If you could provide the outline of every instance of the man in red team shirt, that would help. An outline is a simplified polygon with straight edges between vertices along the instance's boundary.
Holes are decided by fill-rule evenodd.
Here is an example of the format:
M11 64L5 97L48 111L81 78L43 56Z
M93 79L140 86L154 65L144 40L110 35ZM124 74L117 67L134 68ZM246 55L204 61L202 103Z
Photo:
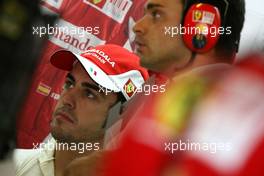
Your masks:
M110 43L119 45L131 50L135 44L132 41L134 37L132 30L132 26L143 14L143 8L144 0L97 0L81 0L77 1L67 0L41 0L42 12L48 12L48 14L55 14L58 18L54 23L47 26L33 26L32 34L40 36L40 32L49 32L50 36L46 43L46 45L42 50L42 54L34 73L32 82L26 100L23 104L22 110L19 116L17 124L17 147L22 148L34 148L33 143L41 142L46 138L50 131L49 123L53 110L58 99L60 90L66 73L56 69L49 64L49 59L53 53L59 49L66 49L76 53L81 53L94 46Z
M41 175L58 176L62 175L65 168L72 160L82 156L89 156L103 149L103 141L105 136L107 116L111 107L120 101L125 102L135 95L136 91L144 82L148 77L148 71L139 65L139 59L136 55L117 45L107 45L100 45L90 49L80 55L71 52L66 50L59 51L52 55L51 60L51 64L57 68L67 72L67 74L61 95L55 108L50 125L52 137L47 143L35 144L36 149L24 150L26 149L18 149L15 151L16 175L20 176L33 175ZM133 86L133 90L127 88Z

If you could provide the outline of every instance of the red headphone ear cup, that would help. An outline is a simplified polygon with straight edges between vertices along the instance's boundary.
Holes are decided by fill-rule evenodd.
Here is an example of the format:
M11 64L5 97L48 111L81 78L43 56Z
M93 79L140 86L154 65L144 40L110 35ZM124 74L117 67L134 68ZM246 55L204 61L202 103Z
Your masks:
M183 35L183 40L185 44L188 48L194 52L203 53L208 51L213 48L216 44L219 38L219 31L221 24L221 17L218 8L210 4L198 3L199 4L194 4L190 7L185 16L184 19L183 23L184 31L182 31Z

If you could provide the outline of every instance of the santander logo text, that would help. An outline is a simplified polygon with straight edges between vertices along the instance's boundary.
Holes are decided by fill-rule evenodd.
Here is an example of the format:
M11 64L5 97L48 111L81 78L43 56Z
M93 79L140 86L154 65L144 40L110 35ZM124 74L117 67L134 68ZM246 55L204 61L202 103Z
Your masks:
M69 50L78 54L79 54L85 51L94 46L99 45L105 44L106 41L102 40L96 36L84 30L84 28L76 26L64 20L60 19L56 25L58 29L51 37L49 40L56 45Z

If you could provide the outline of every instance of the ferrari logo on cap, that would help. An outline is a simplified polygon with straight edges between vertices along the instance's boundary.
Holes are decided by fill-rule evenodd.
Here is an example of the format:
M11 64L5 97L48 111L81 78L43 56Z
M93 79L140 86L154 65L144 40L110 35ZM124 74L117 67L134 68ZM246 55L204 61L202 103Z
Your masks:
M193 11L193 20L194 22L201 21L203 16L202 13L203 15L202 11L198 10L194 10L196 11Z
M102 0L93 0L93 3L96 4L100 3Z
M136 91L136 87L130 78L126 83L123 88L126 93L129 97L132 97Z

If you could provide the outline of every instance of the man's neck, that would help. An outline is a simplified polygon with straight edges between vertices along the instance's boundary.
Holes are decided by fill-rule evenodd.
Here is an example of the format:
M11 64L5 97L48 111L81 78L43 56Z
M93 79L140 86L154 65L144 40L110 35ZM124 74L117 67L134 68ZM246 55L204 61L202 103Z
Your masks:
M70 162L77 158L87 156L93 153L95 151L93 150L89 150L91 151L85 150L85 146L84 148L84 152L83 150L79 150L79 152L76 148L76 150L60 150L56 149L54 154L55 156L54 167L55 171L54 169L55 176L62 176L65 169Z
M219 57L220 56L216 57L216 54L215 56L214 51L209 52L204 54L196 54L192 63L185 68L181 69L175 69L171 68L170 71L170 76L174 76L172 77L188 72L192 70L200 67L207 66L215 64L232 64L232 59L230 59L230 63L226 62L228 61L228 59Z

